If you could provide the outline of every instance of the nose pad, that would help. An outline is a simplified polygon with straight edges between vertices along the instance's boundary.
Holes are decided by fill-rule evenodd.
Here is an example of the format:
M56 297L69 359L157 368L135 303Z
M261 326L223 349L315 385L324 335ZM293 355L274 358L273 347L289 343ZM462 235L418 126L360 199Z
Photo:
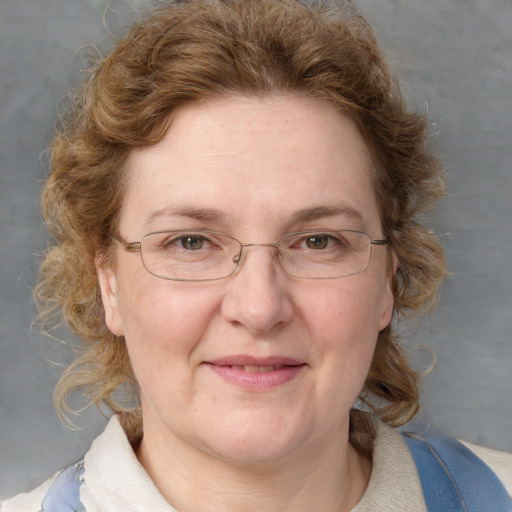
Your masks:
M272 243L245 243L241 244L241 247L239 253L233 257L233 261L239 268L243 263L244 259L246 253L245 248L250 247L263 247L268 246L274 248L273 254L277 256L276 259L280 266L280 258L279 260L280 251L279 247L277 243Z
M241 265L243 251L243 247L241 247L239 253L233 257L233 261L237 266Z

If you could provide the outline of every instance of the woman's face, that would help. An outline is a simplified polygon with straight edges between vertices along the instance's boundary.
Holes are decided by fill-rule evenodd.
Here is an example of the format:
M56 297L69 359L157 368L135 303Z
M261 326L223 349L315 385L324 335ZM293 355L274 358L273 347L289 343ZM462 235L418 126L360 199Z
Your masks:
M300 279L285 275L271 246L247 246L242 265L229 278L208 282L183 282L160 279L145 271L138 253L128 253L119 243L114 267L99 271L107 324L115 334L124 336L141 394L145 437L158 438L174 451L190 450L241 463L261 463L317 453L347 443L349 412L362 387L370 365L378 332L390 323L393 303L387 247L374 247L368 268L363 273L337 279ZM372 165L364 143L353 122L324 102L287 97L275 97L267 99L230 98L187 106L178 112L165 138L155 146L133 152L128 163L128 187L120 217L119 234L129 242L138 241L149 232L173 229L207 229L226 233L246 243L275 242L287 233L312 229L346 229L366 232L372 239L384 238L372 185Z

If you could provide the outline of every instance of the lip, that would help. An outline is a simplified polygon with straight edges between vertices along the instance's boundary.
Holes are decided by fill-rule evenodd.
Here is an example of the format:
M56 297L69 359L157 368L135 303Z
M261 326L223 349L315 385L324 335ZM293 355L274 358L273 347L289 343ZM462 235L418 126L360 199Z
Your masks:
M274 356L261 358L243 355L235 355L204 362L204 364L225 381L231 384L247 391L259 392L271 390L281 386L296 378L305 369L306 364L292 358L278 356Z

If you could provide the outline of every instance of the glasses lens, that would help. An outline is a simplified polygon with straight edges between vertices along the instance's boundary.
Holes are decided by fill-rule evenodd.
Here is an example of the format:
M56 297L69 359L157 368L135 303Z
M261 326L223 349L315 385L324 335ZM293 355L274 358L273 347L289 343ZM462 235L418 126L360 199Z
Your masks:
M281 239L279 243L281 265L288 274L295 277L324 279L343 277L359 273L366 269L369 262L371 249L371 239L364 233L353 231L307 231L288 235Z
M196 281L221 279L232 274L236 268L243 244L226 234L210 231L175 230L151 233L143 238L141 244L141 253L143 264L150 273L160 278L173 280ZM371 250L371 240L365 233L347 230L341 231L326 230L293 233L282 238L278 244L278 256L283 270L293 277L316 279L329 279L343 277L359 273L365 270L369 262Z
M240 243L227 235L215 232L201 231L178 230L152 233L144 237L141 244L141 254L144 265L151 274L161 278L175 280L211 280L226 277L232 273L236 267L234 260L235 256L240 252Z

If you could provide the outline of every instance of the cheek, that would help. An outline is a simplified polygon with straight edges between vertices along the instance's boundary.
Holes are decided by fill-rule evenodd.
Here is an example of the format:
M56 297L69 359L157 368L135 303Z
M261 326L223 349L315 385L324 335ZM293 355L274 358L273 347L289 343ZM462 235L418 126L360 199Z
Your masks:
M137 279L127 277L127 287L122 289L120 303L124 324L125 338L134 367L138 366L140 361L154 360L156 364L168 365L180 360L176 355L188 357L202 338L205 329L215 310L216 298L206 290L184 285L179 283L154 279L150 276Z
M305 324L309 330L312 343L315 378L318 401L325 408L325 427L336 425L345 420L350 409L361 393L372 361L378 334L378 323L375 304L371 294L364 291L356 280L348 281L332 288L328 293L318 294L310 298L304 313Z
M346 281L314 294L314 300L310 295L303 310L304 316L308 318L308 323L315 326L316 332L329 338L338 336L340 340L362 341L359 336L376 337L379 330L380 319L383 300L382 293L375 292L376 288L371 286L363 286L355 279L346 278Z
M310 331L312 339L316 340L314 349L317 357L322 360L322 368L328 368L327 373L335 384L341 380L346 385L350 383L359 394L358 386L362 386L371 363L380 327L381 299L372 286L364 287L355 278L351 281L347 281L333 287L326 293L316 294L314 300L310 297L304 312L305 324Z

